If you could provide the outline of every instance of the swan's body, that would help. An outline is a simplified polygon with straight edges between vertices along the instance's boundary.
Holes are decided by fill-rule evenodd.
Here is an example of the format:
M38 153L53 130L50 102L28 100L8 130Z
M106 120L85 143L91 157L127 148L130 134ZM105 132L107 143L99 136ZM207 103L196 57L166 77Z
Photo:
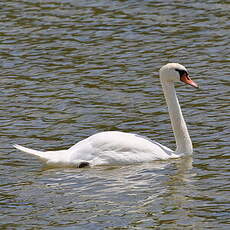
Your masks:
M173 151L166 147L156 142L149 140L144 137L135 134L116 131L109 131L105 132L101 132L93 135L79 142L67 150L55 151L42 152L30 149L17 145L14 146L21 150L38 156L45 159L50 163L54 163L73 164L79 166L82 162L87 163L92 166L94 165L115 164L124 164L146 162L154 160L173 158L177 157L177 155L173 153Z
M17 145L14 146L19 150L41 157L49 163L73 164L81 167L86 166L114 164L125 164L145 162L156 160L165 160L171 158L175 158L185 154L192 154L193 150L192 143L187 130L186 124L184 120L176 94L174 86L174 82L178 81L182 81L195 87L198 86L189 77L187 71L184 66L176 63L171 63L164 66L160 69L160 78L162 86L168 107L172 126L174 133L177 148L175 152L168 148L156 142L135 134L115 131L102 132L93 135L79 142L67 150L53 151L49 151L45 152L34 150Z

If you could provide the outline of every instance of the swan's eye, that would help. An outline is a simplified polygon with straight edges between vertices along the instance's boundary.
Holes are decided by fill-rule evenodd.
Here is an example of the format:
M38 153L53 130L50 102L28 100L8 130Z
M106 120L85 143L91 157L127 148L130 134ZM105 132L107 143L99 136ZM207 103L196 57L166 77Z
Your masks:
M188 75L188 74L186 70L176 69L174 70L178 72L179 72L181 78L183 75L189 76Z

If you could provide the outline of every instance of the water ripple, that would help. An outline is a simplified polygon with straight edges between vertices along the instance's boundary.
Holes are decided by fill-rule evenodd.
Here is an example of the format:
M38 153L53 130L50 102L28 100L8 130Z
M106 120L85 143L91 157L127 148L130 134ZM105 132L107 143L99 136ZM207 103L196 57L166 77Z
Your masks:
M149 228L174 229L229 229L229 126L228 122L229 100L229 4L225 1L171 1L167 2L146 0L141 2L135 1L107 1L103 0L83 1L62 0L57 2L51 1L23 1L0 2L0 43L1 73L0 84L1 93L0 110L1 116L0 125L1 145L0 168L0 199L1 209L0 226L4 229L46 228L55 229L141 229ZM158 141L174 149L175 144L158 76L158 68L168 62L180 62L188 68L193 79L200 85L200 89L196 90L177 84L177 89L179 98L195 149L193 158L121 167L98 167L90 169L60 168L45 165L35 158L13 150L12 144L17 143L40 149L64 149L92 134L106 130L119 130L141 134Z

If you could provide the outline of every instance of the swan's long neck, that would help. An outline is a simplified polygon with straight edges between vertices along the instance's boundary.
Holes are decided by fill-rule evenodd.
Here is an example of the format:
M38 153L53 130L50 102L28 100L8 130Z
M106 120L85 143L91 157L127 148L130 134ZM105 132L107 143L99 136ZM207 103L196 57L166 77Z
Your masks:
M179 154L192 154L193 150L192 144L187 128L185 121L183 117L179 102L176 93L173 82L169 82L161 80L162 88L163 88L164 94L168 108L170 119L176 142L176 147L177 147L175 152Z

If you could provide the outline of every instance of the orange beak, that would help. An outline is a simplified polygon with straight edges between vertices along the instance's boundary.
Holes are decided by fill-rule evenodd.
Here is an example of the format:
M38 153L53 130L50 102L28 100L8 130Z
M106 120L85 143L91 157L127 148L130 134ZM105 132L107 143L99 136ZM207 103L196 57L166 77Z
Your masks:
M198 88L198 85L190 78L188 74L183 74L180 78L181 81L192 86L196 88Z

